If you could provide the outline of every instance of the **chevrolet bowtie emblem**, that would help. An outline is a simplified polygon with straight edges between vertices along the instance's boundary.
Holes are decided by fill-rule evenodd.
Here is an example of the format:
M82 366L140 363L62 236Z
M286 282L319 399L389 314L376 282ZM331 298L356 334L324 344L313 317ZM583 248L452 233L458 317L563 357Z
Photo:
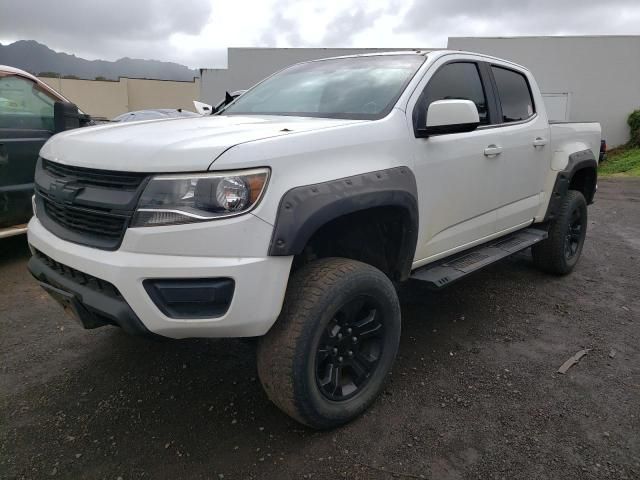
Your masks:
M84 188L80 186L74 185L67 182L59 181L54 181L50 186L49 195L52 199L58 203L68 203L72 202L75 198Z

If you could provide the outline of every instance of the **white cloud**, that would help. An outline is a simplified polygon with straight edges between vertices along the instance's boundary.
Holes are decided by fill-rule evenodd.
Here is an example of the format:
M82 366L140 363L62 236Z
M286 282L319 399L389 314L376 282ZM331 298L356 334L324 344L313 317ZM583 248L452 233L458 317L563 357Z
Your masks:
M81 2L70 0L20 0L5 3L0 18L0 30L3 40L34 39L54 48L91 59L100 58L112 60L125 56L173 61L195 67L223 67L226 62L226 48L241 46L296 47L445 47L448 36L490 36L568 34L640 34L640 3L636 0L611 0L605 3L598 0L446 0L413 0L413 3L401 0L182 0L85 0Z

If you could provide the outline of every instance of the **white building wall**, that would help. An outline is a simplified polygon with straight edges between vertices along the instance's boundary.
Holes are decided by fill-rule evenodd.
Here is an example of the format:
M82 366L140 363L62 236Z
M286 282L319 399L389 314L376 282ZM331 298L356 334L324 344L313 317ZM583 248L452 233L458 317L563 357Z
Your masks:
M629 131L626 121L629 114L640 107L640 36L594 36L590 37L567 37L461 38L455 37L449 38L448 48L484 53L507 59L526 66L533 72L543 94L556 94L550 101L554 103L556 112L560 112L562 108L560 95L567 98L567 121L597 120L603 125L603 136L611 146L623 144L629 139Z
M266 77L288 66L305 61L338 56L389 51L410 50L397 48L389 49L324 48L228 48L228 69L201 69L201 101L212 104L218 104L224 97L225 91L233 91L247 89Z

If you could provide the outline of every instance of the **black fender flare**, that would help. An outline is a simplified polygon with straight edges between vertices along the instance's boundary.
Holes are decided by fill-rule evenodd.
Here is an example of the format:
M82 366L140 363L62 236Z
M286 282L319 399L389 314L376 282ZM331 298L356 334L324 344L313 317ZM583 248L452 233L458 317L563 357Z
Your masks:
M401 244L401 262L400 269L405 277L409 273L417 244L419 216L418 211L418 197L416 181L412 171L406 167L398 167L389 169L371 172L321 183L293 188L285 193L280 202L269 249L269 256L287 256L300 254L313 234L321 227L331 221L348 214L376 207L400 207L406 211L410 224Z
M597 171L598 163L591 150L587 149L570 154L568 160L567 166L562 170L558 172L550 198L544 220L545 222L553 219L556 215L562 201L568 190L572 180L576 172L585 169L593 169L595 173L593 180L593 185L589 185L589 190L585 196L588 204L592 204L595 193L597 178Z

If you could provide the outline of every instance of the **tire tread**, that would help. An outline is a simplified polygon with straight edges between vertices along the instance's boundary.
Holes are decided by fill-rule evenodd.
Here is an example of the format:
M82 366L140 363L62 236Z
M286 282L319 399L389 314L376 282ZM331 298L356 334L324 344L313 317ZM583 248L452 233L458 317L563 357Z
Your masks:
M557 275L565 275L571 272L574 265L568 265L564 256L565 228L565 222L567 218L571 213L576 203L581 202L586 206L586 201L582 193L576 190L569 190L562 201L556 217L552 222L549 228L547 239L537 244L532 247L532 253L534 264L541 270L545 272Z

